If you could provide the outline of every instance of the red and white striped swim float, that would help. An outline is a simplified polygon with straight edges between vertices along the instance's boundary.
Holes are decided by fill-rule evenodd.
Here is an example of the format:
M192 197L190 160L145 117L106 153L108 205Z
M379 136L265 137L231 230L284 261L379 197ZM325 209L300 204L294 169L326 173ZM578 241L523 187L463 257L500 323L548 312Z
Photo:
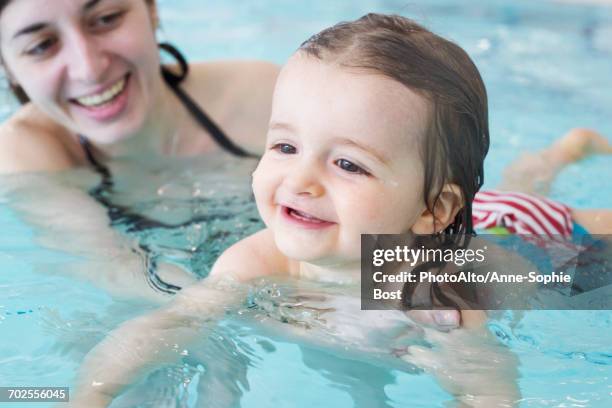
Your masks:
M484 229L496 227L505 227L509 232L517 234L537 234L541 235L571 237L573 225L570 208L560 203L544 198L516 192L484 191L476 194L472 209L474 229Z

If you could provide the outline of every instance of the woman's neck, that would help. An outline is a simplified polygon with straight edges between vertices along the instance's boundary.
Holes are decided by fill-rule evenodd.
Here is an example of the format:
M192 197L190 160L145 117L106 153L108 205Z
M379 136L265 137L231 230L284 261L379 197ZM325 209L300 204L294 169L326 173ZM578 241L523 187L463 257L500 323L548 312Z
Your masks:
M189 122L186 117L187 113L170 88L160 78L160 82L154 104L147 114L141 127L138 131L118 142L108 145L96 145L97 149L107 157L112 158L139 155L171 155L176 153L176 142L181 140L181 135L187 131L186 126Z

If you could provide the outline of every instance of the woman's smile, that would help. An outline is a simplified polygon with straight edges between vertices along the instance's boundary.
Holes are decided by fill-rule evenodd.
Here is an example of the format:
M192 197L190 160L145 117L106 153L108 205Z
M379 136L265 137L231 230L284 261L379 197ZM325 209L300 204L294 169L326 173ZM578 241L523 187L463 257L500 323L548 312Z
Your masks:
M107 121L115 119L125 110L128 104L129 94L130 75L128 74L110 86L106 87L100 91L76 98L70 100L72 106L76 107L77 111L97 121Z

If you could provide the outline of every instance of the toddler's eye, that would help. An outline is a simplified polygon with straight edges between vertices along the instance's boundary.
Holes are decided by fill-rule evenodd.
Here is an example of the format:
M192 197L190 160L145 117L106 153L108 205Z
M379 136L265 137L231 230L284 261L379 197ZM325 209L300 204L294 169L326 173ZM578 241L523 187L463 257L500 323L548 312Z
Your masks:
M275 150L283 154L295 154L298 150L293 146L287 143L278 143L272 146L272 150Z
M334 162L334 163L343 170L350 173L366 175L370 175L371 174L359 166L345 159L339 159Z

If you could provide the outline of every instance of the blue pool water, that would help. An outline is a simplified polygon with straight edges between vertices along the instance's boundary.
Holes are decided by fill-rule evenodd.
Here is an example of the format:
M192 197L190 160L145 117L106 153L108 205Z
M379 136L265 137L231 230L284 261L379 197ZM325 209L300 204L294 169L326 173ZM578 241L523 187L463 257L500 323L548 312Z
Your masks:
M413 18L463 46L475 60L489 91L492 146L486 164L486 187L494 187L501 179L502 169L521 152L540 149L573 126L592 127L612 138L612 6L589 6L543 1L480 0L471 2L374 0L296 2L283 0L206 0L161 0L160 8L165 37L178 45L191 59L258 58L282 63L305 38L338 20L354 19L369 11L400 13ZM118 324L155 306L147 300L129 300L112 296L94 284L74 277L84 271L104 274L110 266L86 253L67 255L56 249L53 240L74 240L75 247L87 239L86 235L61 236L52 221L78 221L78 215L67 214L60 198L53 197L53 183L82 190L96 178L81 170L48 180L42 177L33 182L48 187L34 192L23 186L31 180L1 179L0 190L0 385L43 386L70 386L84 354ZM202 354L212 350L220 360L247 362L246 381L238 382L242 407L375 407L440 407L451 398L430 375L336 355L268 333L248 316L231 316L219 326L214 340L198 346ZM208 163L171 160L152 166L131 167L119 162L116 178L122 182L116 200L156 217L180 222L204 214L206 221L175 230L155 230L133 237L151 246L163 260L181 265L203 276L218 253L230 244L260 227L249 196L249 163L219 162L209 157ZM496 316L489 325L490 330L519 360L519 384L523 398L520 407L612 407L612 313L605 311L541 311ZM134 386L114 406L194 406L208 395L199 380L204 373L197 356L177 365L164 367ZM575 207L612 207L610 157L594 157L565 169L554 185L550 196ZM43 228L33 228L26 220L32 216L23 202L44 205ZM4 118L13 105L3 96L0 112Z

